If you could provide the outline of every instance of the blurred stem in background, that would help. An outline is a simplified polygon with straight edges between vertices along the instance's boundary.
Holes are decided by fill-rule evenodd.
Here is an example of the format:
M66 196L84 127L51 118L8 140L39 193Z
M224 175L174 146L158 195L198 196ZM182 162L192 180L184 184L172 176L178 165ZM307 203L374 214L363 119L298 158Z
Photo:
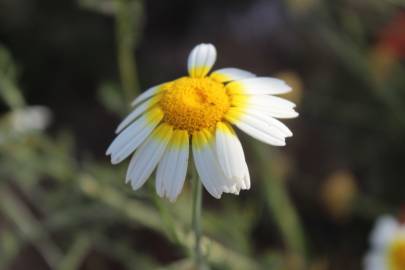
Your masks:
M3 78L3 74L0 73L0 92L2 96L3 100L5 100L8 106L13 110L24 107L24 101L20 93L17 89L14 89L14 86L12 82L4 77Z
M139 38L140 32L141 20L143 12L143 2L140 0L116 0L117 9L116 12L116 30L117 50L118 61L121 83L125 96L126 100L132 100L139 92L139 84L136 63L134 52Z
M191 166L192 168L191 180L192 184L192 227L194 232L195 242L195 248L194 246L195 255L194 253L196 265L198 270L202 270L207 269L202 252L201 242L202 230L201 224L202 206L202 186L201 182L198 177L198 175L194 166Z
M24 107L25 103L24 99L21 93L17 87L15 83L17 74L15 66L8 51L0 45L0 93L1 97L11 109L15 110L19 108Z
M0 185L0 196L1 198L0 209L5 216L14 223L17 228L21 233L25 240L29 242L36 247L47 263L52 269L57 269L57 266L62 257L62 253L56 245L52 241L49 234L43 227L41 223L36 219L32 213L20 200L16 198L13 192L5 185Z
M281 233L288 252L287 265L288 263L288 269L306 269L306 253L304 232L295 208L288 195L282 176L277 174L273 169L275 167L273 163L270 167L267 162L270 158L271 154L268 147L264 147L260 144L255 142L252 144L259 161L260 174L262 178L264 197L268 206Z

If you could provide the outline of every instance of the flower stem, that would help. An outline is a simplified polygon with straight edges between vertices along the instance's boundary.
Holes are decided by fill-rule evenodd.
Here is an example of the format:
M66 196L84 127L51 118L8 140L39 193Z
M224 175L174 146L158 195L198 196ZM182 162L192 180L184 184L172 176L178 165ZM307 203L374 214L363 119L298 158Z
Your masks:
M193 170L192 181L192 226L194 234L195 240L194 250L195 262L198 270L203 270L207 269L205 265L204 258L202 252L201 244L202 228L201 224L202 202L202 186L201 182L198 178L198 175L194 168Z

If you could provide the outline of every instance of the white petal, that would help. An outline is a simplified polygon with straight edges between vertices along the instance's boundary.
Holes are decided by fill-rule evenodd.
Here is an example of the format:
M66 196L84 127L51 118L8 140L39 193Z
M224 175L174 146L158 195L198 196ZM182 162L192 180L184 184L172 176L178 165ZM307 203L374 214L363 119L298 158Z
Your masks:
M267 77L259 77L255 78L251 78L235 81L230 83L226 86L230 94L241 94L254 95L277 94L282 94L287 93L291 91L291 87L289 86L283 81L279 79Z
M131 106L135 106L145 100L159 93L163 89L160 87L164 84L161 84L150 88L146 90L137 97L132 101Z
M264 112L269 115L273 117L280 118L294 118L298 116L298 113L294 110L295 104L285 99L273 96L266 96L252 96L248 98L248 102L249 106L253 108Z
M259 119L265 122L270 126L276 128L279 132L278 134L283 137L291 137L293 134L289 128L281 122L278 120L272 117L265 112L258 110L254 107L248 107L244 109L246 114Z
M189 154L189 140L187 131L181 130L175 130L172 137L158 166L156 177L156 191L160 197L166 197L172 202L176 200L182 189L185 179L187 170Z
M243 184L242 189L244 189L249 190L251 186L250 180L250 176L249 172L246 161L244 164L245 168L244 169L245 173L243 179Z
M257 110L262 112L262 114L266 114L273 117L280 118L294 118L298 116L298 113L294 109L292 105L290 105L294 103L289 104L287 100L282 100L286 102L282 106L278 99L274 104L266 102L266 98L272 96L267 96L263 95L259 96L252 96L234 95L231 102L233 106L241 110L246 110L246 108ZM257 100L263 97L263 101L259 101Z
M156 166L160 160L172 135L173 131L172 127L166 124L162 124L157 128L138 150L133 156L129 165L127 173L126 180L128 182L130 181L133 189L135 190L141 187L149 177L152 173Z
M242 182L244 182L244 178L246 174L247 167L243 150L242 146L237 136L232 128L228 125L222 122L218 122L216 128L216 149L219 162L225 174L229 178L233 178L237 179Z
M273 126L268 125L268 123L264 121L260 118L254 117L245 113L238 112L236 109L231 108L225 117L226 119L251 136L265 143L277 146L284 146L285 142L284 135L278 129Z
M292 131L284 124L280 121L270 116L268 118L268 124L275 127L276 128L286 137L292 137L293 135Z
M203 130L204 131L197 132L193 134L193 141L192 146L194 159L198 173L204 186L209 193L216 198L220 198L223 192L238 194L242 186L240 179L230 178L226 177L220 166L216 153L214 136L209 131Z
M223 68L213 72L210 76L213 79L217 81L222 83L232 81L256 77L256 75L252 73L251 72L236 68Z
M116 137L107 150L106 154L111 156L111 161L113 164L117 164L130 155L147 137L152 131L159 123L163 117L163 112L159 109L153 109L142 116L130 125L122 132Z
M155 126L146 126L140 130L129 142L121 147L118 151L114 152L111 153L111 163L113 164L117 164L121 162L133 153L145 140L148 136L153 130Z
M299 114L293 109L281 109L274 107L265 108L261 107L257 107L257 110L261 111L265 114L267 114L272 117L282 119L289 119L298 117Z
M120 123L115 132L117 133L121 132L124 128L139 116L154 105L160 101L160 96L156 96L144 102L137 107L129 114L127 116L124 120Z
M384 249L387 245L388 243L392 241L393 238L398 231L400 226L399 224L393 217L389 216L383 216L378 219L374 228L371 234L371 236L370 240L373 247L379 249Z
M292 102L280 97L268 95L256 95L252 96L249 96L248 100L247 100L249 104L265 107L275 107L283 109L291 109L295 108L296 105Z
M199 176L206 190L214 197L218 199L221 198L222 192L218 190L214 181L215 181L217 177L212 167L211 169L208 163L207 165L207 161L204 157L203 153L203 146L197 133L192 136L192 149L194 162Z
M211 69L214 64L216 60L216 51L215 47L211 44L200 44L195 47L191 52L188 58L188 72L191 77L202 77L206 76Z

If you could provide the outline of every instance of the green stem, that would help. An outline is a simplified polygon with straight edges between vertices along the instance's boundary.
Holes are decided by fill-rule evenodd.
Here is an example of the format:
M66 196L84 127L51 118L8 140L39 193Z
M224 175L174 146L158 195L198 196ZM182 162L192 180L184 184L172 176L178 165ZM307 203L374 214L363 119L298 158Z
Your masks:
M198 178L198 176L194 169L192 180L192 226L194 234L195 240L195 244L194 248L195 254L195 260L197 269L201 270L206 269L204 265L204 258L202 252L201 244L202 228L201 223L202 201L202 186L201 182Z

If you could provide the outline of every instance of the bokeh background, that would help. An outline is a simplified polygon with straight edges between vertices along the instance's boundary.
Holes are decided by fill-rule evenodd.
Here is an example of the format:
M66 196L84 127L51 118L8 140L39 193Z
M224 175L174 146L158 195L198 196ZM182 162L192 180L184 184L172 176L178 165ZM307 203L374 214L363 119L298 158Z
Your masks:
M136 193L124 181L127 162L112 167L104 152L114 136L115 126L130 109L129 104L136 94L149 87L185 75L187 55L194 45L203 42L215 43L218 51L217 67L239 67L264 76L268 75L284 79L295 89L286 97L298 104L299 118L286 121L295 134L284 148L268 147L240 134L252 176L252 188L239 196L225 195L220 201L204 194L203 227L211 269L302 269L321 270L362 269L363 258L369 247L369 234L375 219L382 214L404 217L405 189L405 67L405 2L400 0L265 0L201 1L179 0L0 0L0 270L40 269L72 270L153 269L194 269L191 253L191 196L189 180L177 202L173 204L156 197L153 180Z

